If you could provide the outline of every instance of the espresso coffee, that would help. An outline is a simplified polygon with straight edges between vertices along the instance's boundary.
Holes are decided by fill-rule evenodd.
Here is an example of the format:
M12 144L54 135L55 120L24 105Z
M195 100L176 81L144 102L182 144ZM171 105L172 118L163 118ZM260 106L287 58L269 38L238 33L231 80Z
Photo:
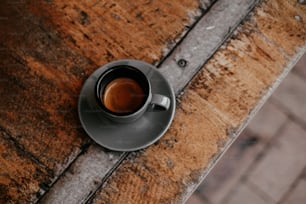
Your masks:
M138 83L133 79L125 77L121 77L113 80L109 83L107 84L101 97L102 102L107 109L112 112L118 114L125 114L134 112L138 110L143 104L146 98L145 95L144 91Z

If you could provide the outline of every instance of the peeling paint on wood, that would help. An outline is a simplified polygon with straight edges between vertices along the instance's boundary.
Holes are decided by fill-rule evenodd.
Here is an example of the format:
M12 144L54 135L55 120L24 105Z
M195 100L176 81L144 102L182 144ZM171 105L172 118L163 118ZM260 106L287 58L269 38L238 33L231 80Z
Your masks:
M208 62L185 90L177 109L174 122L167 134L156 144L143 151L136 153L121 164L114 175L104 184L91 203L155 203L183 203L198 184L206 175L216 161L228 146L233 142L237 135L276 87L298 59L306 50L306 21L294 21L293 13L298 13L302 19L306 19L306 8L294 1L278 0L263 1L231 38Z

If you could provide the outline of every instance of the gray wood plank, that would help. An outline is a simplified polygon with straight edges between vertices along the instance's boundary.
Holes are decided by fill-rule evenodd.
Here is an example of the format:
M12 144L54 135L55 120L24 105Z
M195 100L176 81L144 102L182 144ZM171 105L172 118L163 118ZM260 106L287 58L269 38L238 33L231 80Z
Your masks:
M57 204L61 203L65 204L70 203L85 203L87 198L100 186L103 179L115 166L116 168L116 164L124 154L120 152L105 152L104 149L99 146L95 145L91 145L85 154L79 156L76 162L70 166L63 176L59 179L49 191L39 202L42 203L48 203Z
M203 66L207 61L227 38L238 25L246 16L258 1L256 0L234 0L230 1L224 0L218 0L211 9L197 24L182 42L174 51L163 63L160 68L160 70L173 86L176 93L180 92L187 84L191 79Z

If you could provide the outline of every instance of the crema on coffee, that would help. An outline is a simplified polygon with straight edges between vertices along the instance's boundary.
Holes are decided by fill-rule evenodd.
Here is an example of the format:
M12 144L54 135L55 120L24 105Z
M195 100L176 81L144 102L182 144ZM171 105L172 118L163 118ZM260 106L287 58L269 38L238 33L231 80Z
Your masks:
M144 91L141 87L138 82L133 79L124 77L120 77L113 80L107 84L104 90L104 92L101 96L101 100L105 107L112 112L119 114L131 113L137 111L143 104L146 98Z

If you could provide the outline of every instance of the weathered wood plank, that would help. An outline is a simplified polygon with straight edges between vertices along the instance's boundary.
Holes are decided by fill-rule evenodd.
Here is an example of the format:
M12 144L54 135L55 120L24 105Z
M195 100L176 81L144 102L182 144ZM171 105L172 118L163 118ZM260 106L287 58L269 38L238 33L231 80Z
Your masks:
M42 193L45 185L50 182L49 179L51 176L47 169L41 166L36 160L32 158L23 151L23 149L16 145L16 141L10 137L7 133L0 128L0 192L0 199L1 203L28 203L34 199Z
M76 1L78 0L66 1L54 0L49 4L43 3L42 7L48 20L52 22L60 33L61 39L65 40L68 46L75 50L79 50L83 55L89 58L98 65L117 59L126 58L132 58L144 60L151 63L159 61L164 53L166 46L179 37L184 30L185 25L187 26L191 24L195 21L196 16L201 14L199 11L200 2L196 0L191 1L185 0L178 2L172 2L140 0L136 2L130 2L122 0L116 1ZM33 4L31 9L35 10L36 4Z
M60 167L70 160L69 156L74 157L80 149L80 145L86 141L80 126L78 126L77 114L73 111L73 106L76 106L76 97L66 93L59 87L54 85L55 81L44 78L43 73L37 73L38 70L33 67L30 68L21 58L10 55L8 51L1 53L0 72L1 79L0 86L1 103L0 104L0 125L21 145L46 167L53 170L56 175Z
M104 178L108 172L110 172L112 168L115 168L118 161L122 153L118 152L105 152L104 149L99 146L95 145L91 145L84 155L79 156L76 162L72 164L69 168L65 173L39 202L40 203L54 203L58 204L63 203L63 204L70 203L68 204L77 203L85 203L88 197L90 197L101 184L101 182Z
M250 118L259 108L306 50L306 22L297 20L294 16L299 15L302 20L306 18L306 7L293 1L279 0L262 1L253 14L238 30L231 38L209 61L186 89L180 100L174 122L169 131L159 143L133 155L122 163L117 170L97 193L92 203L152 203L183 203L206 175L216 161L224 151L231 144Z
M149 1L142 0L137 2L117 1L97 1L93 0L83 1L25 1L14 2L5 0L0 3L0 93L1 97L0 106L0 125L22 148L25 153L35 159L41 168L50 171L49 180L45 183L44 188L48 188L63 172L68 165L77 157L90 142L82 130L79 123L76 110L78 93L84 80L100 65L119 58L135 58L145 60L152 63L157 61L169 51L167 44L171 47L181 35L195 20L199 14L199 4L206 5L209 1L205 0L201 2L184 0L179 2ZM112 154L96 149L99 156L93 158L100 159ZM27 193L33 193L22 188L15 196L23 195L27 198ZM104 159L106 168L114 163L110 160ZM28 170L21 168L17 170L22 174ZM9 175L11 168L5 169ZM83 165L86 160L80 159ZM7 178L12 180L13 176Z
M177 92L183 89L194 75L200 70L203 65L214 53L231 33L245 17L258 1L256 0L235 0L231 1L223 0L218 0L210 10L191 32L188 35L184 40L166 60L162 63L161 71L168 79L173 86L175 91Z
M51 169L57 174L80 152L81 145L87 143L88 141L81 130L75 109L77 105L77 94L81 85L81 81L85 75L84 67L93 68L94 64L84 57L79 53L69 50L60 38L50 30L46 26L38 16L37 18L26 9L27 3L11 4L7 2L0 5L0 14L7 17L6 23L0 23L0 43L2 47L0 66L0 78L4 80L0 87L1 102L0 105L0 125L28 151L34 156L44 165Z

